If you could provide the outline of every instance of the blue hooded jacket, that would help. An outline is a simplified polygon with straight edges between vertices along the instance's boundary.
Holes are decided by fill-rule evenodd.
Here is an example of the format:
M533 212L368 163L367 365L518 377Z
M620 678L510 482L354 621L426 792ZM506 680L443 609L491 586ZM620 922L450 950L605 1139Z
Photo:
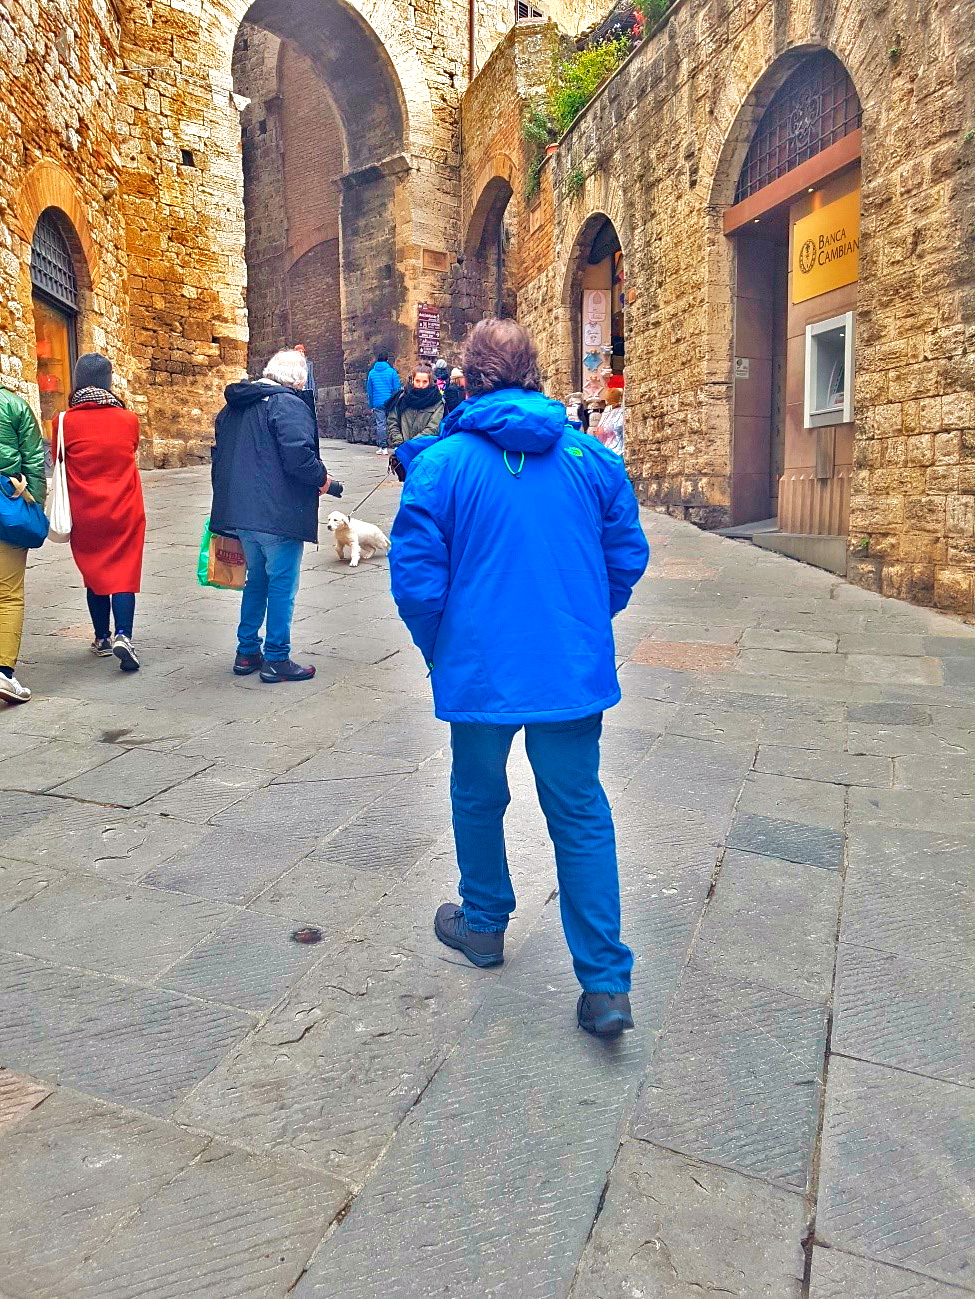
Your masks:
M466 401L445 419L440 436L405 444L407 475L392 535L391 566L392 592L400 613L430 669L437 717L447 721L505 724L576 719L603 711L620 700L611 618L625 607L650 558L636 501L621 458L566 424L565 407L537 392L507 388Z
M368 372L366 384L368 405L370 409L383 409L394 393L400 390L401 384L398 373L388 362L377 361Z

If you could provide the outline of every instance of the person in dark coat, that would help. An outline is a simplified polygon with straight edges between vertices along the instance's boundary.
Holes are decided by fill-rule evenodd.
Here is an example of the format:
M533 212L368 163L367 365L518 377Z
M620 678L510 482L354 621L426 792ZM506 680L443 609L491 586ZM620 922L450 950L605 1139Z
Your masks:
M386 414L389 450L394 451L405 442L417 437L437 435L445 411L443 399L434 379L432 370L428 365L422 364L415 367L409 378L407 387L394 394L386 406Z
M437 438L417 439L401 448L406 477L392 536L390 559L393 597L430 674L436 715L451 725L451 796L461 904L445 903L435 914L436 937L481 968L502 963L505 929L515 904L506 858L503 821L509 799L506 766L514 736L522 728L541 803L555 847L563 927L582 991L576 1011L580 1027L605 1037L634 1026L628 997L633 955L621 939L620 896L613 820L599 777L599 745L603 712L621 700L611 619L626 605L650 558L635 497L620 457L567 424L565 407L541 394L536 351L527 332L513 320L488 320L473 327L463 364L470 397L447 417Z
M260 380L235 382L225 389L226 406L217 416L212 462L213 501L210 520L211 532L240 537L248 571L242 596L234 674L244 676L259 670L262 681L269 683L303 681L315 676L315 666L300 666L291 660L291 625L304 543L318 541L318 497L329 489L332 482L321 459L316 421L302 393L308 380L305 357L293 349L273 355ZM261 630L266 618L266 631L262 646Z

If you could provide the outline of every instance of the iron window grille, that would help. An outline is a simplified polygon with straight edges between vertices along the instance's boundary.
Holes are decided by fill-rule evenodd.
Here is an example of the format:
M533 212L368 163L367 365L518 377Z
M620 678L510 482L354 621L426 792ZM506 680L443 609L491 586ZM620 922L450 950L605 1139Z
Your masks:
M806 59L787 79L772 100L758 124L740 173L734 201L738 203L816 155L861 126L862 117L860 102L849 74L837 58L826 50Z
M36 226L32 242L30 271L32 285L36 290L55 303L73 313L78 311L78 287L70 249L55 217L49 211L41 214Z

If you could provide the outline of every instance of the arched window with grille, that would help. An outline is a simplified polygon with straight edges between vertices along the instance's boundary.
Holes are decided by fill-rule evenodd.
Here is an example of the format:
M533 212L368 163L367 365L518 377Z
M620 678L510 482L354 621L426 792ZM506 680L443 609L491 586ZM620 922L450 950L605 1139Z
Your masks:
M32 238L30 268L37 357L37 376L44 433L50 439L56 414L65 409L71 388L71 377L77 356L77 324L79 308L79 291L72 253L58 214L52 209L46 209L39 218Z

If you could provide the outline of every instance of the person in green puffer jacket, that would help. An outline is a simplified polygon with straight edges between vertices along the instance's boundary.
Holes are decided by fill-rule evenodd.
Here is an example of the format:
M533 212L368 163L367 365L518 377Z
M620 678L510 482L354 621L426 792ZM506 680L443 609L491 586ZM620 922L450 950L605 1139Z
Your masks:
M0 475L26 478L27 489L36 501L43 505L46 496L45 451L38 423L26 399L0 386ZM14 673L20 650L24 617L24 584L27 556L26 550L8 545L0 538L0 700L10 703L25 703L31 698L31 691L19 682Z

